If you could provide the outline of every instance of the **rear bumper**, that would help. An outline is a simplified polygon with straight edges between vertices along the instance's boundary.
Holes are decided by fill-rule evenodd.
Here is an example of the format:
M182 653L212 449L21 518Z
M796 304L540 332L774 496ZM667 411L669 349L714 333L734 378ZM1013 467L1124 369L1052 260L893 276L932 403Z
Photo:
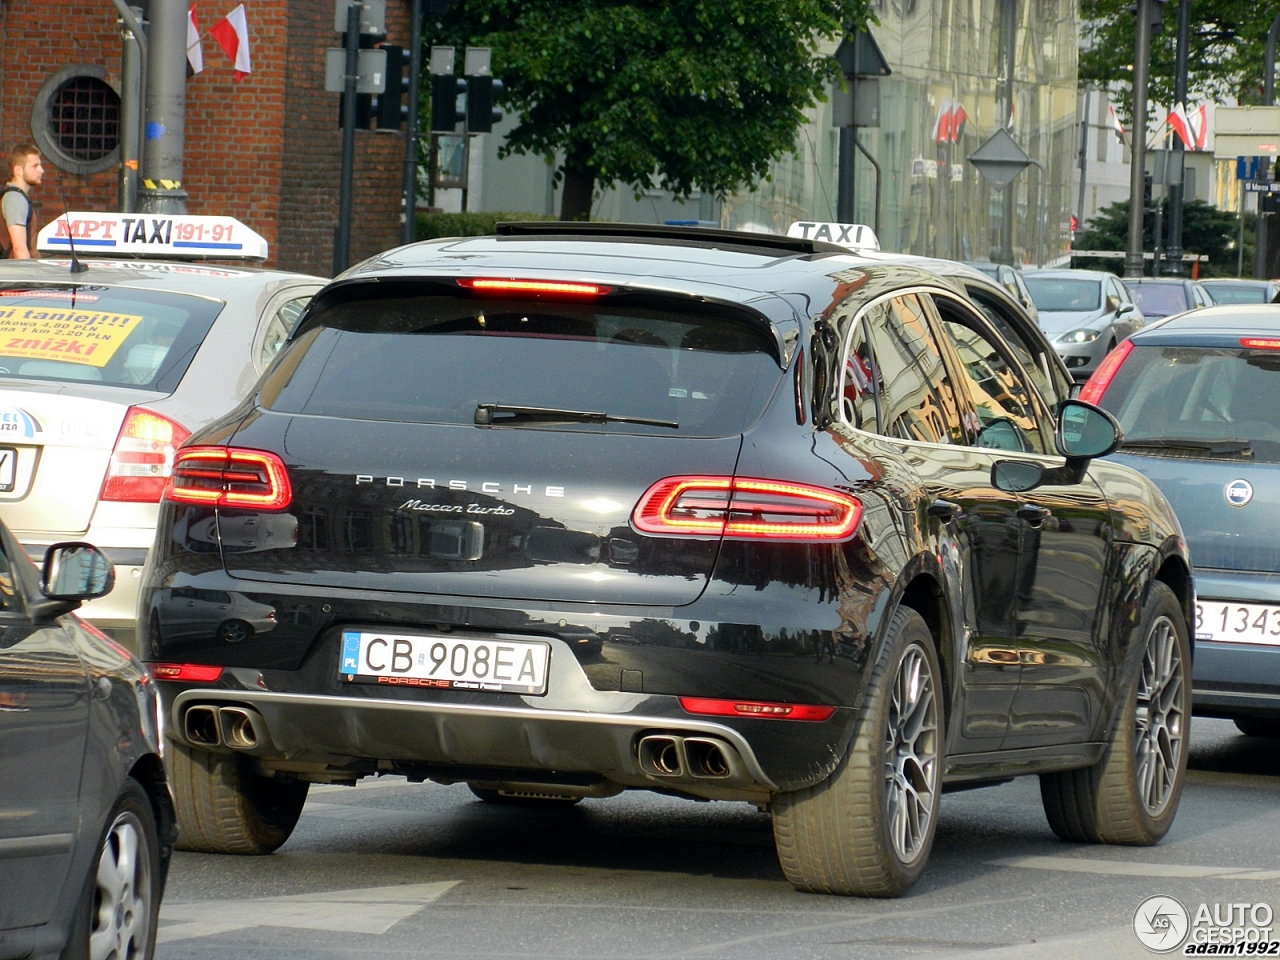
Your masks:
M1193 708L1198 715L1226 717L1245 715L1280 718L1280 646L1213 642L1197 640L1193 673ZM1201 569L1195 575L1197 597L1203 600L1226 600L1258 604L1280 604L1280 573L1274 574Z

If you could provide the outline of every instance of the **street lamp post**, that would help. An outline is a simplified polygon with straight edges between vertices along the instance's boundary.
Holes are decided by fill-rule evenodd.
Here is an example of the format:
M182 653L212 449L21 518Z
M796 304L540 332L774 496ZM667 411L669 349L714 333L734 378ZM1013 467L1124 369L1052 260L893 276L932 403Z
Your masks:
M1144 274L1143 223L1145 210L1144 199L1145 151L1147 124L1152 8L1155 0L1137 0L1135 55L1133 75L1133 139L1131 153L1129 226L1125 265L1125 278L1141 278Z
M1181 276L1185 273L1182 261L1183 210L1185 178L1184 145L1180 136L1175 135L1171 146L1175 155L1168 158L1175 166L1171 168L1175 171L1168 189L1168 242L1166 252L1166 261L1163 272L1168 276ZM1177 22L1174 102L1185 105L1187 95L1190 0L1179 0Z

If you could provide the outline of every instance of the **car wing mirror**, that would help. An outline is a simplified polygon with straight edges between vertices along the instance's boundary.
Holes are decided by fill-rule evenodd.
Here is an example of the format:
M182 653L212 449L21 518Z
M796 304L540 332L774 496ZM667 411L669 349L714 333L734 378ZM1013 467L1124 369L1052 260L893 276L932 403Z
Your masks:
M73 601L85 601L104 596L113 589L115 577L113 565L99 549L90 544L79 542L70 542L51 545L46 552L42 569L41 591L50 600Z
M992 486L1002 491L1013 493L1021 493L1034 489L1044 481L1045 469L1038 463L1023 461L998 460L992 465L991 480Z

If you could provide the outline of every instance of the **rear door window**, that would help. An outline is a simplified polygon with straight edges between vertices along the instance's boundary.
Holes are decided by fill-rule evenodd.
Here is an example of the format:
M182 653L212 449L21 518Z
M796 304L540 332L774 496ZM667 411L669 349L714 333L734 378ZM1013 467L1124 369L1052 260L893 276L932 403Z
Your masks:
M966 443L954 389L939 348L927 323L924 306L915 294L890 297L874 305L867 311L865 318L875 359L881 393L880 434L894 438L934 443Z
M313 315L268 373L259 397L264 408L283 413L386 421L467 424L484 423L482 408L493 407L492 424L680 436L722 436L741 432L759 417L781 378L775 339L762 320L677 299L574 302L421 296L338 303ZM570 414L609 414L608 423ZM546 414L512 412L510 408L540 408Z
M168 392L176 387L223 305L221 301L174 293L84 284L42 287L0 287L0 376L69 382L90 382Z
M1136 345L1102 398L1101 405L1119 419L1127 444L1155 454L1208 459L1239 459L1280 464L1280 351L1219 347Z

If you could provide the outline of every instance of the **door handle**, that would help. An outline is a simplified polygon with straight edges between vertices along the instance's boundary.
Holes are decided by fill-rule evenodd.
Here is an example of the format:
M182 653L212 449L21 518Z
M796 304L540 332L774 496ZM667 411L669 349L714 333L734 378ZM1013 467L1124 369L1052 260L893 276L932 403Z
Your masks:
M945 522L949 522L955 519L961 511L959 505L943 499L936 499L929 504L927 511L928 515L942 520Z
M1038 526L1052 515L1050 510L1044 507L1034 504L1021 504L1016 511L1016 515L1021 519L1028 522L1033 526Z

